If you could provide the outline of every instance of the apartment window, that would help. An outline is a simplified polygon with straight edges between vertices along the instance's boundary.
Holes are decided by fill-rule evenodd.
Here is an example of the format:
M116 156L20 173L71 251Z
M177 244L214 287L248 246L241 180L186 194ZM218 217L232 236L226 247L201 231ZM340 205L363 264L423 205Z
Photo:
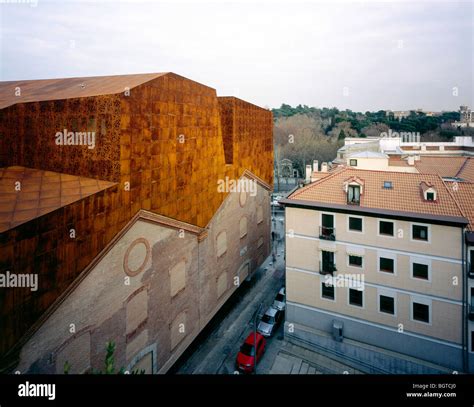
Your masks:
M429 279L428 266L427 264L413 263L412 269L413 271L413 277L416 278L420 279L427 280Z
M363 291L361 290L354 289L350 288L349 291L349 304L352 305L362 307L363 305Z
M327 299L334 300L335 298L335 290L333 285L327 285L323 282L321 286L322 288L322 297Z
M350 159L350 166L352 166L356 167L357 165L357 160L355 159Z
M430 322L429 311L429 306L430 305L413 302L412 308L413 310L413 320L428 323Z
M356 185L349 185L348 187L347 196L347 200L348 204L353 205L359 205L360 203L360 186Z
M395 302L393 297L386 296L384 295L380 295L379 300L379 311L385 313L393 315L395 314Z
M383 188L386 189L392 189L393 186L392 181L384 181Z
M363 230L363 225L362 218L356 217L349 217L349 230L351 231L355 231L362 232Z
M379 234L382 235L390 236L394 236L394 224L393 222L385 221L379 221Z
M415 240L428 241L428 228L427 226L419 225L412 225L412 238Z
M383 272L390 273L394 273L394 259L382 257L380 257L379 260L379 270Z
M328 240L335 240L334 216L335 215L329 214L322 214L321 217L320 238L322 238Z
M349 265L351 266L358 267L362 267L363 259L361 256L351 255L349 255Z

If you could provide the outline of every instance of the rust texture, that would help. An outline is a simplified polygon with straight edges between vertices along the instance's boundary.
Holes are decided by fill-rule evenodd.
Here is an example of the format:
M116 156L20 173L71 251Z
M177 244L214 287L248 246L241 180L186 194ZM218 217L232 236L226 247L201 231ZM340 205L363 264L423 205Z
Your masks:
M128 96L122 93L56 100L31 101L12 105L0 110L0 167L21 166L114 182L113 186L14 227L0 234L0 273L39 273L39 288L35 293L28 289L0 289L0 359L0 369L18 349L14 347L29 329L141 208L161 215L202 227L208 224L227 195L217 191L217 181L226 177L237 179L246 169L273 186L272 115L269 111L233 97L217 98L216 90L169 72L132 88ZM65 128L71 131L96 131L95 149L84 146L56 146L54 135ZM74 228L77 236L71 240L69 231ZM0 195L13 192L1 190Z

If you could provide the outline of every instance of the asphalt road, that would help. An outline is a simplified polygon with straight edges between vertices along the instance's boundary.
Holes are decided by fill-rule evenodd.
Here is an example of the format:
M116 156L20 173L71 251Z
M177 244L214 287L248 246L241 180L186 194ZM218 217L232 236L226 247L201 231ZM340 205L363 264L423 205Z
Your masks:
M260 304L263 303L262 314L271 303L279 290L284 284L285 278L284 247L283 240L275 243L277 248L277 255L275 264L272 263L272 255L264 263L254 274L251 281L243 283L214 317L170 370L168 374L234 374L236 356L247 335L253 331L253 317ZM273 337L268 339L265 353L257 367L257 373L268 373L272 365L279 348L278 344L283 338L283 322ZM283 215L279 214L272 223L273 228L282 238L284 229Z

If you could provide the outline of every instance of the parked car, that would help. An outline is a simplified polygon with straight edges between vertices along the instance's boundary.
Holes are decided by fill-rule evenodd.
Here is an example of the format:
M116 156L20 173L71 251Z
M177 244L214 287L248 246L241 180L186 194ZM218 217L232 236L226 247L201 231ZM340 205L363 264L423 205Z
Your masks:
M283 286L279 291L275 298L273 303L273 307L277 309L277 310L284 311L286 307L286 296L285 289Z
M280 323L283 317L283 312L271 306L267 309L260 322L257 328L257 331L266 337L270 337L274 332Z
M248 373L252 372L254 369L255 358L255 354L254 337L256 337L257 349L257 363L259 362L265 350L266 341L264 337L259 333L254 334L252 331L247 337L244 343L241 347L236 359L236 365L238 370Z

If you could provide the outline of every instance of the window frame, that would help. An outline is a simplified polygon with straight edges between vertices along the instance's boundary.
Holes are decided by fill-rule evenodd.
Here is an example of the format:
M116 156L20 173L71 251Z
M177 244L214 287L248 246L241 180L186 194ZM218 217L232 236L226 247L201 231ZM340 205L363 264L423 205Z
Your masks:
M380 237L391 238L396 238L396 222L391 220L382 219L378 219L377 235ZM392 223L393 227L393 233L392 235L379 233L381 232L381 228L380 227L382 222L387 223Z
M423 297L410 296L410 321L421 324L431 326L432 324L432 301L429 299L421 298ZM414 318L414 305L415 303L428 306L428 314L429 322L424 321L420 320Z
M358 161L357 159L353 159L349 158L349 166L353 167L357 167L358 165ZM355 162L355 164L352 163Z
M349 267L353 267L360 270L364 268L364 257L363 255L349 254L348 252L347 257L347 266ZM352 257L357 257L361 259L361 265L359 265L351 264L350 259Z
M355 288L348 287L347 296L347 305L358 309L365 309L365 301L364 290L359 290ZM351 304L350 297L351 290L357 291L361 293L362 299L362 305L356 305L352 303Z
M320 299L329 301L334 302L336 302L336 289L335 285L330 286L333 290L333 298L331 298L323 296L323 285L327 285L324 283L324 279L320 279Z
M378 290L377 295L377 312L383 315L387 315L393 317L397 317L397 296L396 292L384 290ZM392 314L387 312L381 311L380 304L380 297L382 296L389 297L393 299L393 307L394 313Z
M417 257L410 257L410 277L412 280L424 282L431 282L432 268L432 264L431 260L423 258ZM428 274L427 279L420 278L414 276L414 264L418 264L425 265L428 267Z
M398 255L387 252L379 251L381 252L377 252L377 272L386 275L396 276L397 274L397 256ZM380 265L380 259L382 258L389 259L393 260L393 272L392 272L381 270Z
M419 223L410 223L410 241L414 242L429 243L427 244L431 243L431 229L429 224ZM426 227L427 229L427 238L426 240L414 238L413 236L414 226L419 226Z
M365 234L364 233L365 228L364 221L364 217L355 215L347 215L347 231L351 233ZM361 224L362 230L355 230L350 228L350 219L352 218L359 219L361 220Z

